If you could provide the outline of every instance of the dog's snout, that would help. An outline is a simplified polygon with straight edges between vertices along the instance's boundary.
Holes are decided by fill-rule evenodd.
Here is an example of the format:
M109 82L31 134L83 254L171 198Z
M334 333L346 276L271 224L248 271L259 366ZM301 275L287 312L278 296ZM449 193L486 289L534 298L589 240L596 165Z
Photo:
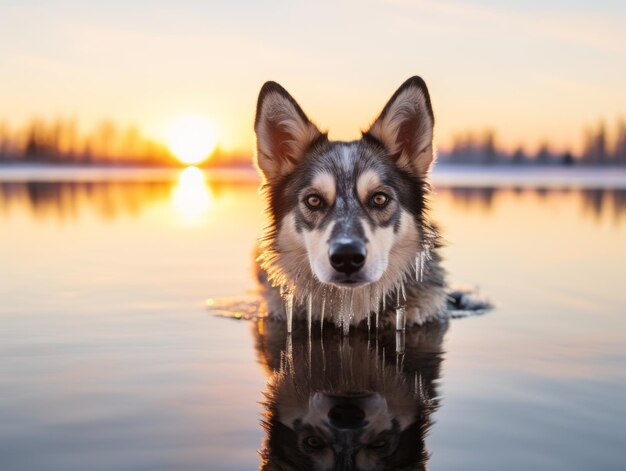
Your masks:
M334 269L342 273L349 275L358 271L364 266L367 254L365 246L363 243L356 241L344 241L331 244L329 252L330 263Z
M333 406L328 413L331 425L340 429L353 429L363 427L365 423L366 414L361 408L356 405L349 402L344 403Z

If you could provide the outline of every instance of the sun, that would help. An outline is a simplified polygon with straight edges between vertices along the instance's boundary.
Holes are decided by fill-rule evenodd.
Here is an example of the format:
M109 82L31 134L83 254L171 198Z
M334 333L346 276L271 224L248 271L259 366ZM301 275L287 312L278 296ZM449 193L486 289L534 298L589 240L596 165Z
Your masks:
M166 142L169 149L180 161L186 164L197 164L207 159L216 147L217 141L215 128L211 122L205 118L189 116L176 119L169 127L166 136Z

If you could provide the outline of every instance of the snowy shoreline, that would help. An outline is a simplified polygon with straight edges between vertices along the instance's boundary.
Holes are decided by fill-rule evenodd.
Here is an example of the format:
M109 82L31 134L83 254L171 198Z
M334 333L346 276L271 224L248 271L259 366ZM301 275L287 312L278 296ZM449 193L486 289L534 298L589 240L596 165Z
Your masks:
M626 168L616 167L552 167L503 165L489 166L440 164L435 166L432 175L434 186L497 187L546 188L599 188L626 189ZM0 182L86 182L109 181L176 181L184 168L167 168L108 166L80 166L33 164L11 164L0 166ZM251 167L215 168L203 169L208 180L257 183L259 180L255 169Z

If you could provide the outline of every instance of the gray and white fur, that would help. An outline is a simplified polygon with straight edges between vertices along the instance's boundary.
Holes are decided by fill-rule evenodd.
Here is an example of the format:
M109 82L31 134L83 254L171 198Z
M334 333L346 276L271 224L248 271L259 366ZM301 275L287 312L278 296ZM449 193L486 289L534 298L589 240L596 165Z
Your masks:
M283 300L293 301L294 317L309 315L314 321L330 321L345 328L367 322L395 323L395 307L405 307L407 325L420 325L428 321L446 318L446 285L438 251L441 243L437 228L427 217L427 198L431 191L428 175L434 160L433 134L434 120L428 89L420 77L412 77L402 84L361 139L349 142L332 141L312 123L289 93L275 82L266 82L259 93L255 122L257 141L257 165L262 176L270 223L260 243L258 259L261 279L267 287L268 308L272 316L281 317L285 315Z

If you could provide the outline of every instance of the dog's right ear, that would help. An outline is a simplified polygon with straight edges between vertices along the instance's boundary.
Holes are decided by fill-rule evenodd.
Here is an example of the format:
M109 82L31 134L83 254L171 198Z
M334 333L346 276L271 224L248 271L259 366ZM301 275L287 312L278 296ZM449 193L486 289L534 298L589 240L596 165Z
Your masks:
M285 89L275 82L265 82L260 92L258 100L255 121L255 130L257 138L257 164L267 181L274 181L291 173L310 145L323 135L318 129L308 118L297 103Z

